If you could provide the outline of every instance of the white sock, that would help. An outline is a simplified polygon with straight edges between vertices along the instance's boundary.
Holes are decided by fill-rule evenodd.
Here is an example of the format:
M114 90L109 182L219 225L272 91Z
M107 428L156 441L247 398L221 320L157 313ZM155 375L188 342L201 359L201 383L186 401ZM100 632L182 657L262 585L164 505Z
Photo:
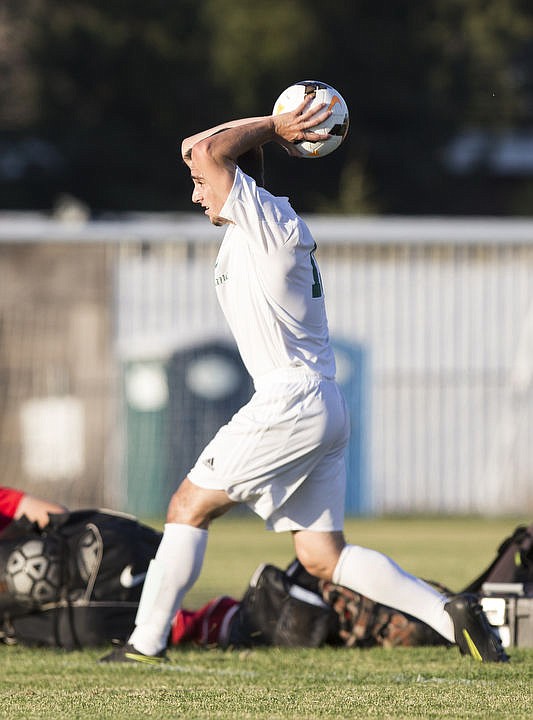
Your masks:
M342 551L333 574L333 583L342 585L379 603L416 617L433 628L449 641L454 642L455 636L453 622L450 616L443 608L448 599L428 584L405 571L386 555L364 547L348 545Z
M203 562L207 543L208 531L191 526L175 523L166 523L163 536L155 557L151 563L144 584L136 620L136 627L128 641L142 654L155 655L166 647L172 621L183 600L186 593L198 578Z

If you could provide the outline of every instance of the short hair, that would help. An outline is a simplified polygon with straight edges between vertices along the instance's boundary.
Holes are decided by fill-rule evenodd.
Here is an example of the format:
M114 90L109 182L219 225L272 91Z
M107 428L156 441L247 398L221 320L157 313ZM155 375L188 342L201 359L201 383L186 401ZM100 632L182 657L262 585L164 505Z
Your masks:
M265 183L264 172L264 157L263 148L260 146L256 146L242 154L237 158L236 163L243 172L253 178L258 186L264 187Z

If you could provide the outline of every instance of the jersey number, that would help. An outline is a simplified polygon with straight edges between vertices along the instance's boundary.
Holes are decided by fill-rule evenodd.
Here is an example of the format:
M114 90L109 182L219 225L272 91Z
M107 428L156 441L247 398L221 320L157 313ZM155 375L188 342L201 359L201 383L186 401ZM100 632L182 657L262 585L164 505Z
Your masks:
M312 269L313 274L312 297L317 298L321 297L323 293L320 275L317 264L315 259L314 254L317 248L316 242L314 247L310 254L310 258Z

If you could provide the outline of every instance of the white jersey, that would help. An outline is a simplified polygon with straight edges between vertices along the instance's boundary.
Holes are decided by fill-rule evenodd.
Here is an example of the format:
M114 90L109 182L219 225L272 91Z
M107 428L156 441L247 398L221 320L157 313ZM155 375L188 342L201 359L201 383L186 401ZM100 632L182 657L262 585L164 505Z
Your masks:
M215 265L215 283L219 302L235 339L244 364L254 380L274 370L285 368L306 368L328 378L335 377L335 360L329 341L329 334L321 279L314 255L316 244L307 226L292 208L287 198L275 197L259 186L237 167L232 189L219 215L232 222L226 231Z

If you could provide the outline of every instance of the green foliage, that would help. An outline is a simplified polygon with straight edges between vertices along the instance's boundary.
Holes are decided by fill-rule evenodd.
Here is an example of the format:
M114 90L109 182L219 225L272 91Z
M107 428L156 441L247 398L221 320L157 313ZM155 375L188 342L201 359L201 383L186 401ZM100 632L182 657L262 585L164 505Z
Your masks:
M403 0L390 3L361 0L327 6L317 0L216 0L194 1L82 0L10 0L0 18L0 30L7 41L0 48L0 72L9 80L0 92L0 126L10 139L33 134L53 143L63 156L67 170L62 176L37 183L33 175L4 188L12 206L49 207L58 191L78 195L96 210L159 209L189 209L189 181L176 156L181 138L231 117L268 114L279 92L297 79L316 78L332 83L345 95L351 110L351 129L346 143L330 160L290 163L282 152L270 152L268 174L274 191L286 194L289 186L299 211L408 213L495 212L499 213L528 212L522 178L512 181L511 190L499 187L484 171L461 182L449 173L442 161L445 144L465 127L504 128L532 124L533 5L523 0Z
M204 15L210 38L209 55L213 71L212 78L216 85L222 89L227 100L240 115L270 114L277 95L284 87L305 77L307 59L320 38L319 19L311 13L305 0L294 0L288 4L285 0L257 0L253 4L247 0L207 0L204 9Z
M531 36L532 28L531 17L526 17L520 10L517 3L497 0L473 0L467 3L462 0L440 0L434 4L434 15L429 18L424 36L424 43L433 56L442 58L440 63L433 63L429 73L433 97L438 102L439 96L446 99L447 104L455 101L455 112L458 106L462 109L460 120L463 125L473 125L505 127L520 119L525 110L524 102L525 98L520 89L522 71L516 64L515 50ZM454 108L451 104L446 115L454 115Z

